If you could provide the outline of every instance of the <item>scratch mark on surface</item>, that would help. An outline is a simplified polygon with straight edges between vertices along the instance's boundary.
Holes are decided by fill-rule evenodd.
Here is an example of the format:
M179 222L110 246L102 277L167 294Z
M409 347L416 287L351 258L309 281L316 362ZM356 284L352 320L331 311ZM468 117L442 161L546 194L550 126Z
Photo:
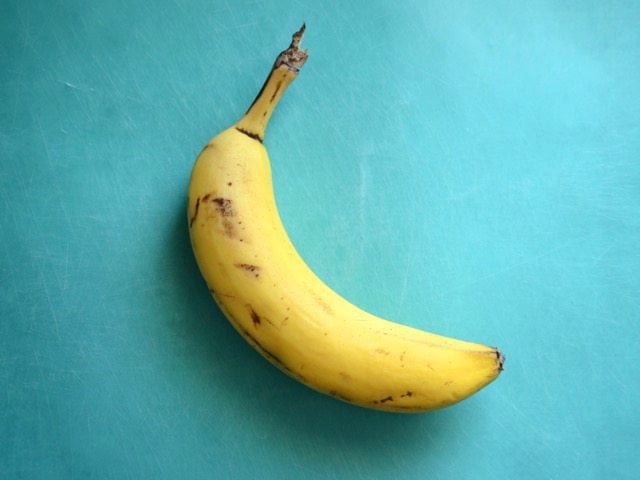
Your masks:
M528 265L551 256L569 247L586 239L593 235L590 233L574 238L568 239L557 246L541 253L528 256L522 259L504 267L474 278L472 281L462 284L450 289L446 293L454 293L474 286L481 282L494 278L500 275L508 273L517 269L523 266Z
M95 89L90 87L81 87L70 82L66 81L61 81L61 83L67 87L72 89L75 90L89 92L95 92Z

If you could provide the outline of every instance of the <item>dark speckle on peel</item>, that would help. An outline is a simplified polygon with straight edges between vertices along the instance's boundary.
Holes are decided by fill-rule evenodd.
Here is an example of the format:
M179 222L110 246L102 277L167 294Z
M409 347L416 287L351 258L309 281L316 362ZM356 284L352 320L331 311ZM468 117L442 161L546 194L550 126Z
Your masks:
M260 278L260 267L252 264L244 263L238 263L234 265L250 274L256 278Z

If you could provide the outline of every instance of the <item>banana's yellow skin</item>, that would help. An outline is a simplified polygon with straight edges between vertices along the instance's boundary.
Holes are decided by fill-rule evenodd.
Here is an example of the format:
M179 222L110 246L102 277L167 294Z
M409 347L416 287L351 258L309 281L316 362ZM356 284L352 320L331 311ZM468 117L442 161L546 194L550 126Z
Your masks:
M267 359L286 373L312 388L347 402L375 409L404 412L417 412L446 406L466 398L496 378L502 369L503 357L496 348L440 336L379 318L356 307L334 292L314 274L297 252L283 227L275 202L268 155L262 141L269 118L286 87L296 77L297 71L306 58L306 52L297 49L302 29L287 52L297 54L280 65L276 63L258 97L244 117L234 126L214 137L201 152L194 166L189 187L188 218L192 246L200 269L215 300L237 331Z

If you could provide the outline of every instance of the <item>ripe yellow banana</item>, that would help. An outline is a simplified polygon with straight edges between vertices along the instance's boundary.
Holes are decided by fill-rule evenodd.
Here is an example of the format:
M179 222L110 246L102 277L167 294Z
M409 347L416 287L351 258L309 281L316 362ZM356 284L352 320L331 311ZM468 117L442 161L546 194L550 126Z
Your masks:
M417 412L446 406L464 399L495 379L502 369L504 358L498 349L436 335L376 317L351 304L324 284L305 263L291 243L280 219L273 193L269 159L263 143L266 127L274 108L307 59L307 52L299 47L305 25L293 35L291 46L278 56L263 87L246 113L235 125L216 136L204 147L193 166L188 195L188 219L191 242L199 267L216 302L238 332L269 361L289 375L312 388L346 402L375 409L403 412Z

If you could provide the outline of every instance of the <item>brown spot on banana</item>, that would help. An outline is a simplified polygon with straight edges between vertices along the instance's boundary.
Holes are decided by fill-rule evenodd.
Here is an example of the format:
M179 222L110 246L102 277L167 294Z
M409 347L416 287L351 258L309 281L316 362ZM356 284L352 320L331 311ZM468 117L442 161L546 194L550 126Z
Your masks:
M383 404L389 402L393 402L394 400L393 396L388 396L379 400L375 400L374 399L373 404Z
M269 101L271 104L275 100L276 96L280 89L282 85L282 81L279 81L276 85L276 86L272 95Z
M263 138L259 137L261 136L256 133L252 132L239 127L235 127L236 130L252 139L253 139L261 143L263 143Z
M253 323L254 327L258 327L261 323L261 318L250 305L249 307L251 319Z
M236 263L235 266L245 271L251 275L256 278L260 278L260 267L252 264L244 263Z

